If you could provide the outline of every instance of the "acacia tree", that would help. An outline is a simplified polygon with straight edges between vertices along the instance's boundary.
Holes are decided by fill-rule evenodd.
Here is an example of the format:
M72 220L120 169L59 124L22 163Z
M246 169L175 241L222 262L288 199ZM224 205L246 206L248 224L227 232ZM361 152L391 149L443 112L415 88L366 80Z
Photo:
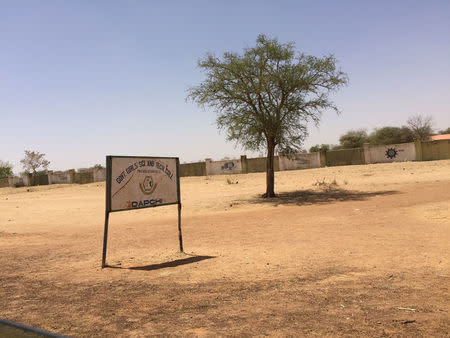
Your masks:
M412 116L407 120L407 124L413 133L415 138L419 140L424 141L428 140L430 136L433 132L433 119L431 115L427 116L417 115Z
M415 137L413 132L410 128L405 126L399 127L395 127L385 126L387 127L377 128L369 135L369 140L372 145L385 145L403 143L409 142L413 142Z
M339 138L340 144L344 149L348 149L362 147L364 143L368 142L368 135L366 130L364 129L359 129L357 130L351 130L346 133Z
M202 106L208 106L217 112L217 124L220 129L226 130L228 140L238 142L246 149L255 151L265 149L267 153L266 182L266 192L263 197L274 197L274 155L276 151L290 154L301 149L302 143L307 135L307 124L311 121L318 125L323 109L339 110L329 98L329 94L348 82L347 75L337 68L335 56L329 55L321 58L300 53L296 53L292 42L283 44L260 34L256 41L256 46L244 49L242 54L227 52L220 59L211 53L199 60L198 65L206 74L206 78L201 84L188 89L188 98Z
M0 160L0 179L6 178L13 175L13 170L12 172L13 165L8 162L7 162Z
M45 159L45 154L33 151L25 150L25 158L20 161L25 171L26 172L30 173L30 172L35 176L37 172L37 170L41 168L41 169L46 170L50 164L50 162L49 161Z

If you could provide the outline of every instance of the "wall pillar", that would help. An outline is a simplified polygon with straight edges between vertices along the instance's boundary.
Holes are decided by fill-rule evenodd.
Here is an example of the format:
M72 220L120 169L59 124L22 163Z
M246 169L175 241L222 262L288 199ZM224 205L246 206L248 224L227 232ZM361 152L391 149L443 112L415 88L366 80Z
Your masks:
M320 167L326 167L327 165L327 154L326 150L320 150Z
M206 176L212 175L211 174L211 164L212 160L211 158L207 158L205 159L206 169Z
M245 155L241 155L241 163L242 173L248 173L248 169L247 156Z
M70 169L69 171L68 169L69 177L69 183L71 184L75 183L75 171L74 169Z
M53 171L49 170L48 172L47 170L48 182L49 185L53 184Z
M29 182L28 177L26 173L25 173L21 175L22 179L23 182L25 186L29 186Z
M310 156L310 164L309 168L319 168L321 166L321 162L320 153L318 152L314 152L309 154Z
M416 157L416 161L422 161L423 159L422 141L420 140L415 140L415 145Z
M365 143L363 144L364 156L364 163L366 164L370 164L371 162L370 148L370 144L369 143Z

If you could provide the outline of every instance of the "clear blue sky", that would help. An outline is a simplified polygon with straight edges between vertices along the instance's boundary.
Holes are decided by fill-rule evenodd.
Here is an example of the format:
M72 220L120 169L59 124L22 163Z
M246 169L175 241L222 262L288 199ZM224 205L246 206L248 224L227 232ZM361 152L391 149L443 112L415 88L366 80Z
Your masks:
M339 116L331 112L325 112L319 128L312 126L305 147L318 143L338 143L338 137L348 129L377 127L387 125L401 126L411 114L432 114L438 129L450 127L450 1L185 1L12 1L0 1L0 159L13 163L15 173L22 170L19 163L25 149L43 151L51 162L51 170L86 167L103 162L106 154L156 155L179 156L182 161L193 161L211 157L215 159L243 154L254 155L226 142L214 125L215 113L185 102L187 86L199 84L204 76L197 67L197 60L207 52L241 51L243 47L253 45L258 34L264 33L283 42L294 41L298 50L318 56L333 53L349 76L350 84L333 97L343 114Z

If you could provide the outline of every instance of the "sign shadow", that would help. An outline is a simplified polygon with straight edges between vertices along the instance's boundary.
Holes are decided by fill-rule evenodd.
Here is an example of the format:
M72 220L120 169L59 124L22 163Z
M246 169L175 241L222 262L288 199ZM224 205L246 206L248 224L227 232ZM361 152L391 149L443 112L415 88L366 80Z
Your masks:
M182 265L190 264L204 260L216 258L215 256L194 256L161 263L142 266L136 266L126 267L107 265L104 267L109 268L120 269L137 270L150 271L168 268L173 268Z
M326 189L314 190L309 189L278 193L275 198L263 198L259 196L249 200L235 201L239 204L262 204L285 205L304 205L323 204L347 201L363 201L376 196L387 196L401 193L398 191L391 190L373 191L369 192L352 190L348 190L337 188Z

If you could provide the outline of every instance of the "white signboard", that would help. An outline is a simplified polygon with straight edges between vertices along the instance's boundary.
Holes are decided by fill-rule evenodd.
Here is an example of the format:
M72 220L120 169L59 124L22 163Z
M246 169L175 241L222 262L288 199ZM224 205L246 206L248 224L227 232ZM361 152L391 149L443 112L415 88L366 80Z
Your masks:
M108 156L107 161L107 211L117 211L158 206L162 205L175 204L180 203L179 186L179 177L178 172L179 162L178 158L135 157L117 156Z

